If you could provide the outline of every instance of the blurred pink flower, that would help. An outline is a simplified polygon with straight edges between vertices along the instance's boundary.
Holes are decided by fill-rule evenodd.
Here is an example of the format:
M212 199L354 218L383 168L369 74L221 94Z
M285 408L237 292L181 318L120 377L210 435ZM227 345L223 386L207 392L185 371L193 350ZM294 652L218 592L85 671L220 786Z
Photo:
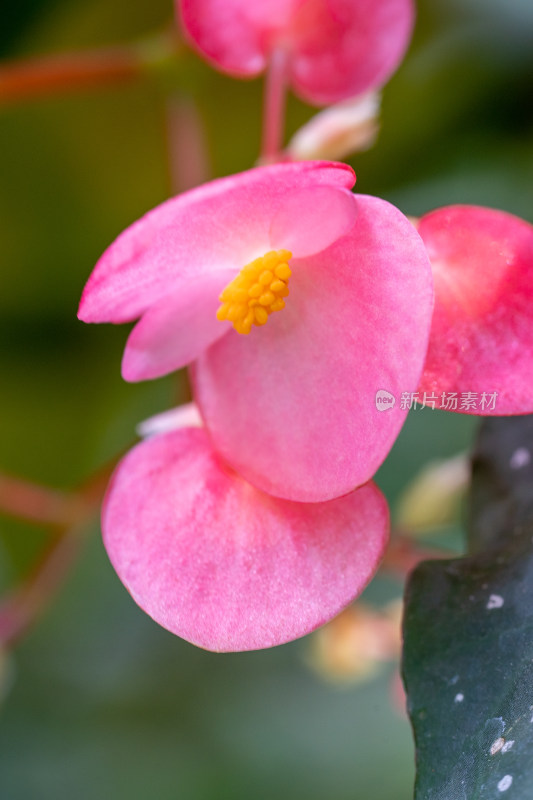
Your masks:
M383 85L400 63L408 44L414 22L414 8L412 0L271 0L264 2L249 0L177 0L183 26L190 40L209 61L222 70L237 76L256 76L264 70L272 58L281 56L284 61L288 80L298 95L313 103L328 104L345 99Z
M439 209L423 216L416 225L424 241L433 267L435 286L435 307L427 359L419 394L436 394L436 407L476 414L502 414L531 413L533 409L532 365L533 355L533 225L505 212L480 207L459 205ZM472 402L456 405L449 400L454 395L470 394ZM493 393L498 394L495 403L488 402Z
M128 381L154 378L194 362L192 373L195 396L215 449L238 472L263 491L292 500L315 502L338 497L369 480L387 455L408 413L397 404L385 412L376 405L376 393L383 389L396 394L417 389L425 359L433 302L431 270L424 245L412 225L396 208L377 198L351 194L354 174L348 166L316 161L261 168L214 182L165 202L126 230L102 256L85 288L78 316L84 321L121 323L141 318L130 335L123 360L123 375Z
M188 641L212 651L233 651L266 648L300 637L328 621L359 594L375 572L389 536L387 503L375 485L369 484L341 498L324 503L306 504L273 498L253 487L224 464L214 450L204 429L186 428L163 433L137 445L118 466L107 494L102 515L103 541L118 575L138 605L164 627Z

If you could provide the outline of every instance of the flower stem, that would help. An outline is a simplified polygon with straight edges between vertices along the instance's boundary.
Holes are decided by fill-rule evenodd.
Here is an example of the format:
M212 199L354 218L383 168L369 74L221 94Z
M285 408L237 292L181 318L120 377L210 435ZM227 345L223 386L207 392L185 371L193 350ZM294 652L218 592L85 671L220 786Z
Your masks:
M180 193L205 183L210 179L210 170L207 141L203 124L197 107L193 99L174 95L167 102L167 132L171 188L173 193Z
M264 163L272 163L280 160L282 145L285 116L286 94L287 53L279 48L271 53L265 80L263 111L263 121L261 159Z
M421 547L411 538L401 533L394 533L381 565L381 568L390 573L396 574L398 577L403 578L422 561L426 560L451 558L456 557L457 553L441 549L426 547Z
M2 647L14 645L44 610L46 605L62 584L74 562L81 545L82 538L76 529L70 529L57 534L29 576L0 602L0 643Z
M0 599L0 647L16 643L39 616L64 582L80 551L88 524L98 511L115 462L113 461L95 474L81 487L71 494L61 492L0 475L0 513L52 527L53 535L43 554L20 584Z
M0 473L0 512L12 517L42 524L62 527L71 525L78 521L86 509L86 503L79 495L63 492L34 484L15 478Z
M52 55L39 58L19 60L0 64L0 104L37 98L82 89L134 80L170 58L178 52L179 44L174 36L169 36L166 32L158 36L129 45L109 47L81 52Z

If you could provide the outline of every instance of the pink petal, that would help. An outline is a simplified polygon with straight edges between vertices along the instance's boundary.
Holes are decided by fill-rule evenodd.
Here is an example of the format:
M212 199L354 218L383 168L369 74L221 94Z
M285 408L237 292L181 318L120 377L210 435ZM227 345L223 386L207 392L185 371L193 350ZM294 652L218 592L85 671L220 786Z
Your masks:
M427 360L419 391L438 394L456 392L477 394L475 407L466 408L459 405L457 411L487 414L531 413L533 409L532 365L533 355L533 226L516 217L500 211L472 206L453 206L432 212L419 221L419 231L426 245L433 268L435 283L435 308ZM481 396L498 392L494 408L482 407Z
M249 0L178 0L178 9L181 13L182 24L187 36L203 55L217 67L231 74L243 76L251 76L259 74L265 68L267 55L273 43L288 26L296 8L303 3L303 0L268 0L268 2L253 2Z
M296 92L314 103L327 104L353 96L383 84L397 67L405 52L413 28L414 10L412 0L270 0L266 2L251 2L247 0L181 0L182 19L185 30L195 46L217 67L232 74L246 76L256 75L264 69L272 50L284 50L289 56L289 78Z
M357 204L354 196L350 191L330 186L321 186L291 193L286 199L273 219L270 234L272 249L287 249L299 258L310 256L323 250L351 229L357 215Z
M401 62L408 45L414 22L414 6L411 0L309 0L302 6L293 23L293 37L292 85L295 91L310 102L327 105L354 96L383 85Z
M78 315L84 322L126 322L138 317L154 304L172 294L187 291L201 275L231 269L237 271L247 263L270 248L270 227L272 219L283 201L292 191L322 185L350 188L354 182L354 173L349 166L325 162L306 162L298 164L283 164L255 169L215 181L171 199L151 211L121 234L99 260L85 288Z
M432 310L432 281L430 265L422 241L406 218L396 208L377 198L357 196L358 217L350 233L314 257L291 262L293 268L286 308L270 317L266 325L243 337L231 331L200 356L193 371L197 402L217 450L239 472L263 491L292 500L316 502L335 498L366 482L383 462L403 423L407 411L400 408L400 394L417 390L427 346ZM396 396L396 406L378 409L375 394L383 389Z
M147 311L131 332L126 346L122 363L122 375L126 381L137 381L156 378L178 369L193 361L201 352L231 329L231 323L219 321L215 315L220 304L219 297L222 290L235 276L235 270L215 272L196 278L192 284L176 295L161 300Z
M375 571L386 544L388 529L387 502L372 483L336 501L311 505L279 500L259 492L226 467L212 449L204 430L184 429L146 440L131 451L119 465L107 495L102 520L105 546L117 573L136 602L161 625L192 643L214 651L249 650L273 646L302 636L329 620L360 593Z

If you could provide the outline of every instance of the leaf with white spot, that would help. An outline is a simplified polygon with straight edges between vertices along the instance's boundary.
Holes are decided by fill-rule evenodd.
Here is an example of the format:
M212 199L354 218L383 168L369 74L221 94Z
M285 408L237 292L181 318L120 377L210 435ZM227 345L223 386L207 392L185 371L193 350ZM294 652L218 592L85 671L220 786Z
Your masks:
M413 572L406 591L403 670L417 753L417 776L414 800L490 800L503 797L515 800L532 800L533 788L533 462L524 455L533 452L533 416L487 420L483 425L474 457L469 530L470 555L466 558L422 563Z

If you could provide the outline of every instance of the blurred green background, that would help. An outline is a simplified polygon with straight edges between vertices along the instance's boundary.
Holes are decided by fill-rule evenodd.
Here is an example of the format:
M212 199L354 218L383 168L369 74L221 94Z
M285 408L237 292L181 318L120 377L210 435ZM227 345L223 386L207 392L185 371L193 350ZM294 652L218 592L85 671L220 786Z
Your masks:
M358 687L338 688L323 681L308 668L308 639L265 652L218 656L200 651L160 629L135 606L109 566L96 526L73 572L52 606L0 669L5 696L0 709L0 797L7 800L122 799L304 798L308 800L407 800L412 796L413 750L408 722L391 706L391 669ZM248 169L258 156L261 81L240 82L218 75L190 54L177 66L134 82L0 107L0 470L59 487L71 488L133 442L135 423L188 397L183 376L134 386L123 383L118 370L127 327L85 326L75 320L80 292L99 254L123 228L170 193L165 106L167 94L194 94L207 129L213 175ZM413 216L449 202L477 203L502 208L533 221L533 6L529 0L419 0L416 32L407 58L384 92L381 134L374 149L353 159L360 192L382 195ZM0 54L4 60L128 41L151 35L172 22L171 0L20 0L1 9ZM393 505L414 474L426 461L468 448L477 422L471 418L425 410L413 412L378 479ZM4 591L15 584L46 545L46 533L0 516L0 585ZM368 594L378 604L401 593L401 585L378 577ZM312 110L291 97L287 118L290 134L311 116Z

